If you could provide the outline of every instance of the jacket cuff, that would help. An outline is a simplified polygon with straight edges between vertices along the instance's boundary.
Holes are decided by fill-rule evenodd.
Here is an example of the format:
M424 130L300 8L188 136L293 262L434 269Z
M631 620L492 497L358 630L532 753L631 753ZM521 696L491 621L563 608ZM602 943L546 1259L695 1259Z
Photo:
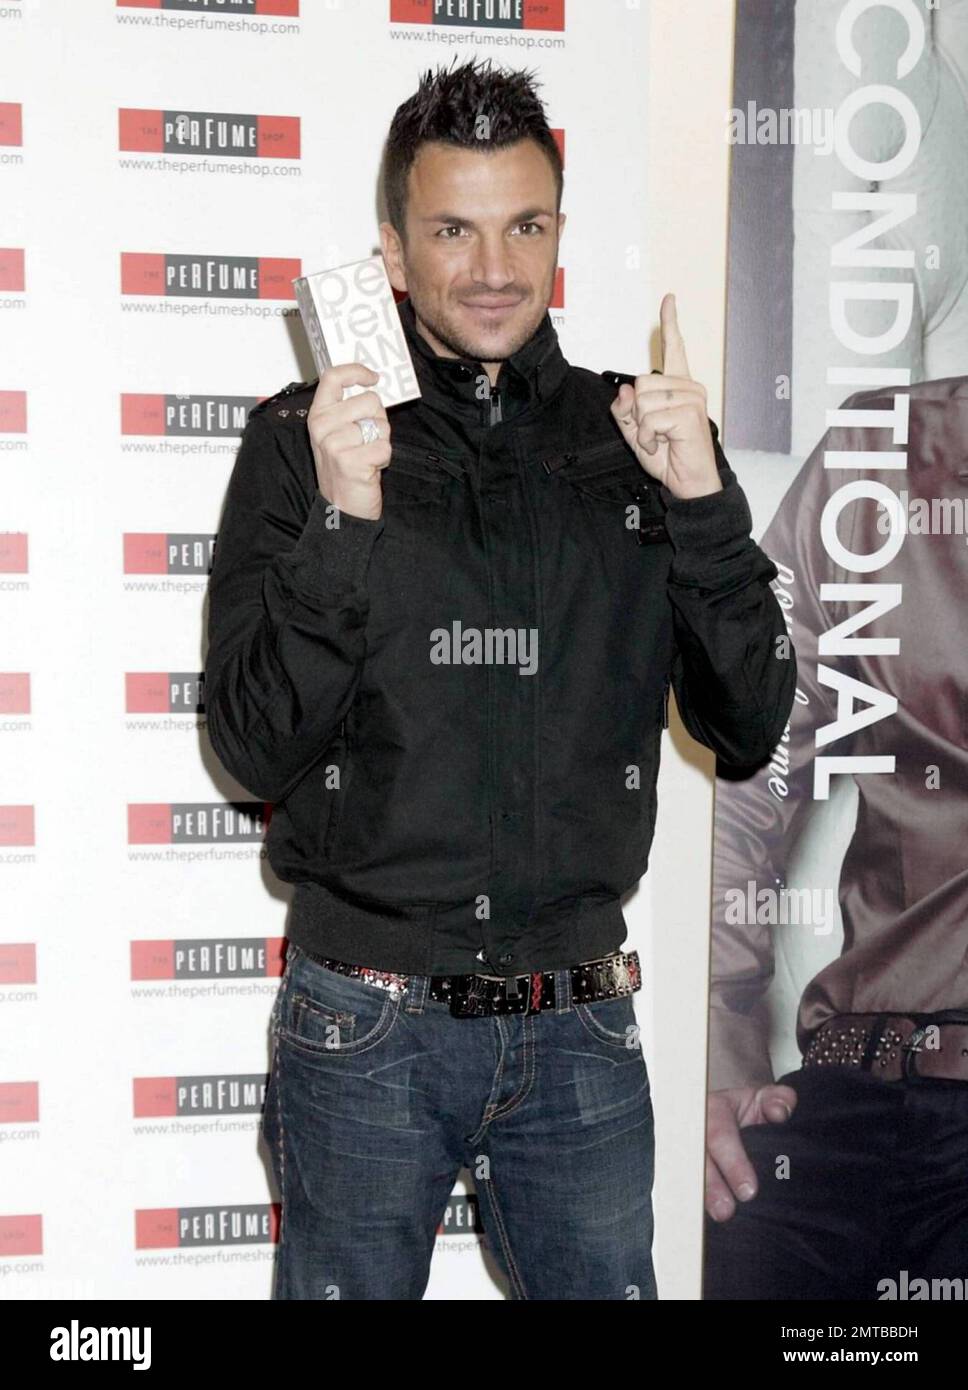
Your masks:
M723 486L719 491L691 498L676 498L665 485L660 485L659 494L666 506L665 515L666 531L674 548L673 575L679 582L704 581L725 562L734 560L749 552L755 545L751 537L752 517L746 496L731 468L719 470Z
M286 556L297 588L329 594L335 589L360 588L364 586L372 548L384 527L383 517L373 520L342 511L337 512L323 494L317 490L306 524L295 546Z

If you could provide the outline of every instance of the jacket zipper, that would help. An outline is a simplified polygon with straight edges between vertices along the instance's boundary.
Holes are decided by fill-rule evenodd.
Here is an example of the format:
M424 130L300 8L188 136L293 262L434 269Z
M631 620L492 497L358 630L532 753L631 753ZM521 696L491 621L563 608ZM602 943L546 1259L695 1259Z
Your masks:
M493 878L495 866L495 833L496 793L494 783L494 767L492 731L494 727L494 711L493 668L485 665L485 772L487 815L489 830L488 863L488 877ZM476 471L468 474L470 493L475 509L480 532L487 585L486 608L488 622L492 622L493 592L493 579L487 527L482 500L480 483L483 476L483 459L486 441L482 435L479 445Z
M465 470L452 459L448 459L426 448L394 444L392 447L395 457L390 466L399 460L404 460L403 466L399 467L401 472L414 472L406 468L405 460L410 459L431 465L435 473L443 473L460 481L465 477ZM415 475L423 478L423 472Z
M615 450L617 444L623 444L628 455L621 462L608 466L592 476L596 477L616 471L627 470L629 459L634 460L634 455L628 445L622 439L612 439L605 442L579 450L564 451L540 460L545 472L550 474L560 469L568 468L579 461L586 463Z

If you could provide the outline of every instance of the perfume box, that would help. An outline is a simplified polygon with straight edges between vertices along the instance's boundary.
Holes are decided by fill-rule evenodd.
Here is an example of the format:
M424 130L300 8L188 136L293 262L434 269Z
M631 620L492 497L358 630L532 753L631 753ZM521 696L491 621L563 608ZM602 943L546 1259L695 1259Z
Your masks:
M294 279L292 283L301 316L319 375L329 367L358 361L379 373L379 381L372 386L356 385L344 388L344 398L374 388L385 407L421 397L410 352L382 255L369 258Z

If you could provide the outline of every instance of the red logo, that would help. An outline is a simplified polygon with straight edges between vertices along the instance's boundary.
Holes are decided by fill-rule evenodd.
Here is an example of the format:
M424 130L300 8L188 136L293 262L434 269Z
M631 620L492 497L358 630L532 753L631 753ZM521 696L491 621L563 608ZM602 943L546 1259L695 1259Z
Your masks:
M0 291L17 293L25 291L25 265L23 248L0 248Z
M31 710L30 672L0 672L0 714L9 715L29 714Z
M0 390L0 433L25 433L27 429L27 392L20 390Z
M22 107L20 103L8 103L0 102L0 145L13 146L22 146Z
M26 846L34 846L35 840L34 805L0 805L0 847Z

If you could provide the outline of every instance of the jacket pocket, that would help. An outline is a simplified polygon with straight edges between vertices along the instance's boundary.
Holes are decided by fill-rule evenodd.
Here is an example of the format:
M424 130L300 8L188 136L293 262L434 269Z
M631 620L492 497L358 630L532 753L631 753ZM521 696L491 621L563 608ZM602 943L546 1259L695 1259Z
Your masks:
M627 445L621 441L610 441L587 449L556 455L544 461L545 469L574 492L610 523L621 522L623 528L641 544L668 542L663 505L659 497L657 480L650 480Z
M383 470L382 481L385 503L391 511L403 507L439 502L443 499L450 480L450 470L443 466L443 459L431 450L409 445L392 444L391 463Z
M630 448L622 440L610 440L597 445L574 451L567 451L551 456L542 462L546 471L576 487L587 494L606 500L615 500L635 494L646 486L646 476Z
M417 613L426 613L428 605L435 604L437 593L453 562L453 535L459 528L459 508L463 498L463 471L458 463L434 453L430 448L394 444L391 462L383 472L383 531L375 545L369 573L371 607L370 619L379 644L381 632L399 633L401 622L412 623Z

